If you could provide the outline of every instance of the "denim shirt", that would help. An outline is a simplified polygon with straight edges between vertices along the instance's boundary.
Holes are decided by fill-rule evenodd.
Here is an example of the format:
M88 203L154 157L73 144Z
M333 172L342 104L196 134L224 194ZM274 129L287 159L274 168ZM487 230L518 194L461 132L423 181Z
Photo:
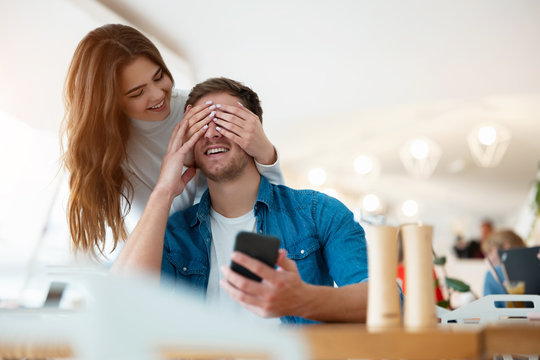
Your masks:
M272 185L262 176L254 209L258 232L275 236L281 240L281 247L286 249L289 258L295 261L303 281L314 285L337 286L349 285L367 280L368 276L366 245L364 230L354 219L351 211L338 200L322 193L310 190L295 190L282 185ZM207 189L200 202L185 210L172 214L169 218L166 230L161 271L163 277L175 284L187 285L205 295L210 271L210 244L212 240L210 220L210 197ZM285 316L281 318L282 323L310 323L314 321L292 316Z

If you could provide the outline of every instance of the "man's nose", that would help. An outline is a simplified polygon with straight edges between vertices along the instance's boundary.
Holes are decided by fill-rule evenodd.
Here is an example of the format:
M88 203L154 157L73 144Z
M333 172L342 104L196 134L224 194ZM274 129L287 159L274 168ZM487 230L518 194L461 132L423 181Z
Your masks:
M206 131L204 136L207 138L218 138L222 136L222 134L217 130L217 126L218 127L214 121L210 121L209 125L208 123L208 128Z

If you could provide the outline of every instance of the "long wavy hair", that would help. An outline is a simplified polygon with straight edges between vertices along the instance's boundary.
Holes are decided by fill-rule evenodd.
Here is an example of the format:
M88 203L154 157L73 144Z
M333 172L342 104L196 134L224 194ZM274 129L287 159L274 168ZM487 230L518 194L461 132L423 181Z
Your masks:
M161 67L172 80L172 76L155 45L139 31L131 27L118 24L109 24L95 29L87 34L78 45L73 56L64 85L64 97L65 111L62 129L63 139L67 140L67 144L62 143L63 153L63 163L70 175L69 182L70 191L67 214L74 252L83 251L90 254L96 254L96 248L102 255L105 249L107 226L112 230L113 251L120 241L126 239L127 235L124 217L130 210L133 188L123 167L126 157L126 145L129 138L129 119L122 111L120 105L120 90L119 79L121 70L138 56L144 56Z

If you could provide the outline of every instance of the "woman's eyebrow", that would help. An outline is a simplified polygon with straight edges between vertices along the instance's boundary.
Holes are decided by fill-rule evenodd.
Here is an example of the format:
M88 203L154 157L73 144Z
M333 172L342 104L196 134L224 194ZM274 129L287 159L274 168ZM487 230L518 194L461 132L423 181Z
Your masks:
M146 84L141 84L143 85L139 85L129 90L125 93L125 95L129 95L129 94L146 86ZM156 75L163 69L160 67L158 67L157 71L153 74L152 79L156 77Z

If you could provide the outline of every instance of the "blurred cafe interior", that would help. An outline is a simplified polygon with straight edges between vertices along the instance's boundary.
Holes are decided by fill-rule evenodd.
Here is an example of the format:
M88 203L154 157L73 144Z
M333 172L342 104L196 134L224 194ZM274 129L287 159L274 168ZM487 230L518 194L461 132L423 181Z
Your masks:
M66 216L69 174L61 167L60 129L64 112L62 87L75 46L90 30L107 23L120 23L136 27L156 44L174 76L176 89L187 89L210 77L223 76L238 80L258 91L264 110L264 130L278 152L286 186L298 189L315 189L343 201L362 226L427 224L433 227L432 248L437 260L433 269L450 312L483 298L486 274L491 269L482 245L490 233L508 229L522 238L526 247L540 246L540 2L532 0L408 1L289 1L89 0L1 1L0 6L0 155L3 167L0 189L0 309L41 308L52 290L45 274L104 272L114 262L117 250L96 261L73 254ZM447 276L461 281L469 287L464 291L454 291L442 280ZM76 289L62 298L63 305L76 307L79 299ZM266 343L248 350L247 354L273 348ZM290 345L290 358L295 358L295 345ZM279 359L284 353L271 353ZM216 329L227 329L218 323Z

